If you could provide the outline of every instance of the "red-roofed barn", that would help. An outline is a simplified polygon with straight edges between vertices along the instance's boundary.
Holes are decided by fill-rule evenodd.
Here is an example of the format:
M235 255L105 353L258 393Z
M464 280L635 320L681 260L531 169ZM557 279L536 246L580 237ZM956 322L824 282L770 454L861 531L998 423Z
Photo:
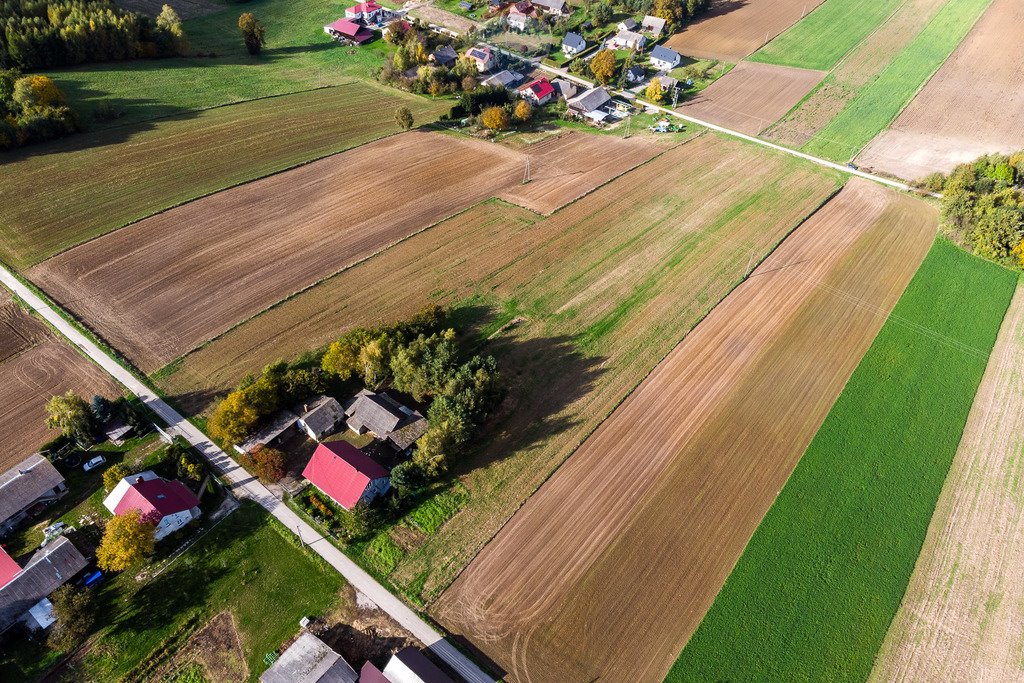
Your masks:
M520 91L523 97L530 100L536 104L541 105L545 104L553 98L555 94L555 90L550 81L546 78L539 78L524 86Z
M346 19L340 19L330 24L324 26L325 33L335 39L346 40L357 44L361 44L370 40L374 36L373 32L352 20Z
M104 506L115 515L123 515L132 510L139 510L145 520L153 522L156 526L155 539L159 540L179 529L201 516L198 499L180 480L169 481L161 478L151 470L125 477L114 488L104 501Z
M353 508L358 502L368 502L387 491L390 486L389 473L385 468L359 449L344 441L335 441L318 445L312 457L303 471L303 476L342 507L348 510Z

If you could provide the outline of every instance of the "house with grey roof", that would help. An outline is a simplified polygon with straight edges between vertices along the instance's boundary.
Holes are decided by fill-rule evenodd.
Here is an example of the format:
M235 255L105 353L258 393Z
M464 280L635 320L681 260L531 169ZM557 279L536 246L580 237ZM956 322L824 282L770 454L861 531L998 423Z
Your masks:
M498 73L491 76L482 82L482 86L497 86L509 88L523 80L523 75L517 72L507 70L503 70Z
M568 111L578 116L587 118L596 122L602 122L608 115L604 109L612 99L607 90L601 87L595 87L567 100Z
M649 33L656 39L660 37L664 30L666 24L666 20L662 18L649 15L643 17L641 28L642 32Z
M646 78L646 71L642 66L634 65L627 70L625 76L627 81L631 83L640 83Z
M532 4L546 13L551 14L556 16L560 16L571 13L566 9L566 0L532 0Z
M261 683L359 683L359 676L343 657L312 633L303 632L267 670L260 677Z
M273 447L277 445L291 434L300 417L290 410L282 410L273 416L273 420L251 436L241 444L234 444L233 448L240 454L250 453L258 447Z
M631 18L627 18L617 24L618 31L636 31L638 27L637 22Z
M0 633L12 626L42 600L85 568L87 560L68 538L60 537L57 541L36 552L24 567L20 567L0 548Z
M575 96L579 90L576 84L566 79L557 78L551 81L552 85L560 98L567 100Z
M426 430L428 425L425 417L417 411L412 410L396 401L385 393L377 393L364 388L344 406L344 412L349 428L358 434L370 433L400 451L408 450Z
M332 397L321 395L301 406L300 416L296 422L297 426L301 429L314 441L319 441L326 436L333 434L344 421L345 417L343 408L337 400Z
M682 58L680 54L669 48L657 44L650 52L650 61L652 66L659 70L671 70L680 64Z
M458 58L458 54L451 45L444 45L437 48L429 57L429 61L441 66L449 67L454 66Z
M643 50L648 39L643 34L630 30L621 30L607 42L607 46L612 49Z
M37 453L30 456L0 476L0 536L5 535L28 516L29 509L38 503L52 502L66 494L67 488L64 478L44 455Z
M563 54L567 57L571 57L581 52L586 49L586 41L580 34L573 32L567 32L563 38L561 47Z

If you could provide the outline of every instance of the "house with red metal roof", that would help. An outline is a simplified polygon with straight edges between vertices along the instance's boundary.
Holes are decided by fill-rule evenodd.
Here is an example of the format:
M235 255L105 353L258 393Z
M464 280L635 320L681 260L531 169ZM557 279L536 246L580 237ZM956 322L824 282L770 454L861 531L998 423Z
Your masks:
M357 44L361 44L366 42L373 38L374 33L362 25L353 20L347 19L340 19L330 24L324 26L324 32L336 40L348 41Z
M550 101L555 95L555 90L550 81L546 78L541 77L529 83L520 89L520 94L525 98L537 105L543 105Z
M369 0L350 7L345 10L345 19L361 21L367 24L374 23L381 19L386 12L386 9L373 0Z
M120 481L103 501L104 506L114 515L123 515L132 510L139 510L144 520L152 522L156 526L155 537L158 541L201 516L198 498L182 482L165 480L151 471L147 471L129 476Z
M343 440L319 444L302 473L304 477L343 508L350 511L359 502L367 503L386 492L390 487L390 480L388 471L364 452Z

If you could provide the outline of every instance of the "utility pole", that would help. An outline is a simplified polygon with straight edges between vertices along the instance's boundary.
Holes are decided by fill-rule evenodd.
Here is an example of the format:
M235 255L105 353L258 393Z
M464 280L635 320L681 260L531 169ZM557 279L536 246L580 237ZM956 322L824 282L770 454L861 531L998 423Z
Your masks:
M625 130L624 139L629 138L630 134L630 127L632 116L628 116L626 120L626 125Z
M530 182L530 159L528 156L526 159L526 165L524 177L522 183L524 185Z

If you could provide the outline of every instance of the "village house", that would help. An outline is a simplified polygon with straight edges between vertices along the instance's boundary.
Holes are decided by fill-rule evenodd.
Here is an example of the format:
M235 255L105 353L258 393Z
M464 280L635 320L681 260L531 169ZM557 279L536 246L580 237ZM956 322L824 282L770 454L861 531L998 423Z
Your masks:
M556 92L557 96L565 100L567 100L575 96L578 92L578 88L576 84L566 79L554 79L551 83Z
M369 0L350 7L345 10L345 19L361 22L368 25L376 23L383 20L388 15L388 10L373 0Z
M651 65L658 70L667 71L672 69L679 65L682 58L680 54L669 48L657 44L651 51L649 56Z
M513 30L520 31L524 31L532 25L537 15L537 11L529 0L522 0L512 5L508 13L507 18L508 27Z
M234 444L233 448L240 454L250 453L260 447L276 447L292 433L292 429L299 420L299 416L288 410L282 410L275 414L271 422L255 433L241 444Z
M642 66L634 65L627 70L625 75L627 82L635 84L643 82L646 77L646 71Z
M428 424L426 418L420 413L400 404L385 393L376 393L364 388L344 406L344 410L349 428L357 434L370 433L388 444L399 452L407 452L419 437L426 431Z
M501 87L510 88L523 79L523 75L517 72L506 70L500 72L491 76L483 81L480 85L491 87Z
M302 414L296 421L297 426L306 433L309 438L315 441L319 441L326 436L334 433L345 418L341 405L332 397L320 395L302 406Z
M150 521L156 525L155 539L160 540L180 529L201 516L198 498L179 480L167 481L149 470L122 478L102 503L114 515L121 516L132 510L138 510L144 520Z
M346 510L351 510L359 502L368 503L386 492L390 487L389 473L385 468L359 449L344 440L319 444L301 475Z
M519 90L520 94L526 99L539 106L545 104L553 99L555 95L555 90L551 83L548 79L541 77L529 83Z
M662 34L666 24L666 20L662 18L649 15L645 15L642 21L641 31L649 34L655 39L659 38Z
M566 0L533 0L533 4L544 12L556 16L562 16L572 13L567 11L566 10Z
M586 49L586 40L580 35L573 32L567 32L563 38L561 46L563 54L567 57L571 57L581 52Z
M617 29L621 32L623 31L636 32L638 25L636 21L631 18L627 18L617 24Z
M607 90L601 87L594 87L566 101L568 111L575 115L586 118L597 123L603 122L608 115L603 109L611 102L611 97Z
M36 506L41 507L66 495L67 489L64 478L44 456L38 453L30 456L0 476L0 536L4 536L25 519L30 516Z
M449 67L454 66L458 58L458 54L451 45L444 45L439 47L429 56L428 60L440 66Z
M614 49L642 50L646 44L646 37L639 33L627 30L621 30L608 41L608 46Z
M373 38L374 33L355 21L348 19L340 19L330 24L324 26L324 32L336 40L358 44L362 44Z
M37 609L40 602L86 567L88 561L68 538L60 537L54 542L36 552L23 568L0 547L0 634L21 619L31 627L34 621L37 626L44 628L52 623L52 617L47 620L43 610Z
M466 56L473 60L476 64L478 72L482 73L491 69L495 63L495 58L490 48L483 46L474 46L467 50Z

